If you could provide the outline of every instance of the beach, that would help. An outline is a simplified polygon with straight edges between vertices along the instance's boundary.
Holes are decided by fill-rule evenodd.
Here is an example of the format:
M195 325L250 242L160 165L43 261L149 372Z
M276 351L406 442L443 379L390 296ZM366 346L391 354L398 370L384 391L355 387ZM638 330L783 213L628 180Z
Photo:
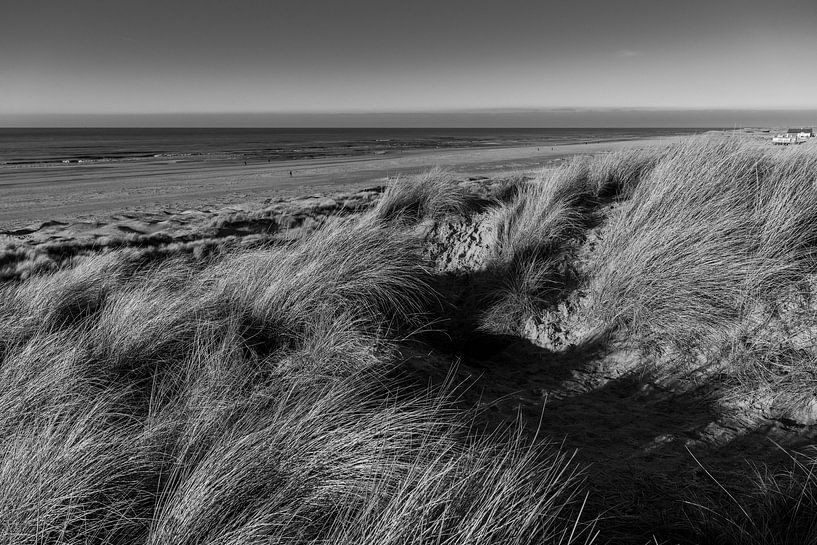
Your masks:
M630 147L646 147L666 144L684 137L663 137L637 140L546 146L524 146L408 151L386 156L367 156L322 158L272 162L225 159L210 161L194 161L159 158L65 164L0 165L0 232L10 232L39 222L79 220L89 222L99 221L116 214L136 215L164 210L215 209L269 198L294 197L318 193L348 191L381 185L399 176L412 175L437 166L450 169L464 178L480 176L494 177L503 173L532 172L557 165L566 158L578 154L595 154Z

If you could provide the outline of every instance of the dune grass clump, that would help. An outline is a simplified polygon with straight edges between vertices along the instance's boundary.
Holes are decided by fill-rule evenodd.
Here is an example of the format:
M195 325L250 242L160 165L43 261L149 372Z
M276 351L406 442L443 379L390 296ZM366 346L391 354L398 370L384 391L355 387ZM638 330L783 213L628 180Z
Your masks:
M493 238L490 244L488 270L491 278L485 299L489 302L482 318L482 328L493 332L510 333L518 331L522 318L534 312L559 290L563 281L560 270L567 242L583 229L587 222L592 191L588 183L586 160L578 159L552 173L546 173L520 186L513 200L496 208L491 219L493 226Z
M169 486L158 506L147 543L264 543L268 542L443 543L506 543L512 535L517 543L567 542L579 511L576 493L577 478L561 455L530 448L517 438L466 440L443 403L423 397L394 402L376 400L363 380L357 379L320 388L296 389L271 382L233 406L222 410L217 420L197 410L173 456L177 461L168 474ZM577 526L583 538L588 528L582 524Z
M164 455L132 409L133 388L126 384L113 384L94 374L95 366L88 349L89 337L79 323L54 331L40 330L31 338L10 346L1 361L0 378L4 386L0 395L0 538L9 543L136 543L146 528L143 514L151 509Z
M53 405L45 408L42 413L28 419L19 419L10 427L3 430L0 455L0 538L9 543L138 543L145 530L144 512L153 504L153 488L159 475L158 458L147 446L141 426L135 421L128 421L118 412L116 392L106 391L85 402Z
M437 393L417 391L391 377L396 337L422 326L423 311L434 298L416 236L365 220L335 223L288 245L219 255L202 265L183 259L133 263L120 251L83 261L71 268L4 285L0 318L4 327L0 365L0 537L13 543L409 543L568 543L589 538L591 528L580 521L579 480L571 464L557 451L524 441L519 434L485 436L472 430L470 420Z
M365 345L390 331L415 328L423 310L434 296L428 282L428 270L420 258L419 242L413 236L363 223L332 226L287 247L230 253L214 259L204 270L182 258L144 264L132 262L115 252L83 260L77 267L3 286L3 299L0 310L5 326L0 334L0 349L25 342L40 332L58 331L75 326L91 333L87 340L102 377L110 373L139 374L146 362L154 367L188 352L197 333L204 330L217 331L232 323L239 322L249 345L258 351L297 350L313 335L338 337L330 344L340 343L343 337L356 338L350 331L359 331Z
M434 295L429 282L429 269L420 256L420 241L415 237L400 231L363 221L359 223L341 223L319 231L299 242L295 248L280 248L237 254L213 266L202 274L203 283L211 287L209 297L214 297L219 305L240 310L242 317L262 333L277 328L294 334L313 325L324 315L333 317L339 313L370 328L397 328L414 324Z
M383 481L367 500L368 505L362 520L345 520L334 528L332 541L336 543L406 544L525 543L592 543L596 537L593 522L581 521L582 509L576 487L578 475L571 468L571 461L559 452L528 448L517 433L506 433L466 442L445 453L441 451L424 465L414 465L394 486L391 494L384 494L389 484ZM436 475L446 475L441 480Z
M298 380L324 380L335 377L350 376L370 372L381 373L384 369L384 362L393 361L396 356L395 348L388 331L374 331L350 312L345 313L341 311L330 314L321 314L316 316L313 322L305 324L301 334L303 340L278 352L275 368L277 373Z
M813 182L815 159L804 152L791 155L766 151L735 139L708 139L698 139L672 148L637 187L610 226L590 281L594 297L593 312L606 323L624 326L635 337L653 344L697 345L702 339L724 340L757 297L773 297L813 268L813 243L817 228L814 212L817 195Z
M265 372L264 362L243 349L241 335L224 331L222 338L200 337L190 354L156 379L157 383L145 396L148 412L133 412L131 392L72 379L67 386L76 395L33 408L21 406L3 413L0 477L0 531L15 542L187 543L350 542L403 542L411 536L423 543L567 543L587 537L591 527L579 522L578 476L562 454L527 443L517 434L476 439L445 399L423 394L390 399L387 386L367 375L325 383L293 382ZM15 383L0 395L3 406L26 389ZM27 386L43 388L51 369L41 365L41 375Z
M369 218L376 222L392 222L415 223L427 219L439 219L448 215L462 214L468 210L468 204L465 192L460 188L452 172L437 167L425 173L405 179L398 179L389 186L368 214Z
M3 326L0 330L0 357L4 352L5 348L45 332L53 332L89 319L103 307L108 297L115 288L127 283L128 269L125 261L113 256L102 254L88 260L70 269L32 276L20 283L0 283L0 322Z
M661 147L654 147L644 149L630 148L593 157L588 166L588 178L595 194L601 201L627 199L635 188L646 175L653 170L665 153L665 149Z
M603 204L612 200L625 199L652 170L666 151L658 147L622 151L593 157L577 156L558 168L527 181L518 180L513 185L512 198L495 208L492 219L493 236L488 267L494 280L490 284L487 308L483 314L483 329L505 333L517 332L524 317L533 315L561 292L572 273L566 267L566 259L573 248L573 243L594 223L598 208Z
M24 279L31 276L57 270L59 267L59 263L46 253L30 248L25 248L9 245L5 247L0 247L0 282L20 278Z
M754 201L748 186L760 168L758 154L728 140L714 144L703 140L674 149L637 188L610 228L599 258L599 266L592 279L598 311L609 322L624 323L638 336L651 334L663 338L672 338L716 334L738 317L749 287L746 282L747 276L763 265L756 255L755 225L752 215Z
M532 179L523 172L518 172L501 178L491 185L490 195L493 200L498 203L507 203L515 200L520 190Z
M817 149L807 148L787 150L773 154L772 164L765 173L764 177L755 181L758 203L757 215L760 225L760 253L762 257L777 263L777 268L774 275L758 279L758 290L778 294L781 288L788 286L814 271L817 257Z
M557 254L565 240L572 236L581 228L587 212L584 208L592 193L587 183L586 162L576 160L567 167L549 174L545 173L521 187L516 196L508 205L496 209L494 220L494 240L491 246L493 261L508 262L529 256L546 256Z

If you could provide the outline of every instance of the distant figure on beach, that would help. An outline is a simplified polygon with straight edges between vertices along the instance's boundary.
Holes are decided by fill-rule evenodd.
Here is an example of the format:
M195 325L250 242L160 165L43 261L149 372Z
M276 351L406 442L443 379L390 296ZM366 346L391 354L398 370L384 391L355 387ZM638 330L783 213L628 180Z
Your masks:
M292 172L290 169L289 174L290 178L292 176Z
M245 167L247 164L247 162L245 161L243 163Z

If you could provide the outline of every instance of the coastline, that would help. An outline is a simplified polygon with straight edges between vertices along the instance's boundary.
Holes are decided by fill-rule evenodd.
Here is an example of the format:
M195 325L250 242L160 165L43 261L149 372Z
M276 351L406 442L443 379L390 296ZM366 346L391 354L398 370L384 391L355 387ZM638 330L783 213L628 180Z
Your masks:
M316 193L352 191L383 184L395 177L415 174L437 166L450 169L462 177L493 176L515 172L532 172L557 165L572 155L601 153L629 147L645 147L666 144L688 137L677 136L656 138L547 146L487 147L408 151L397 155L312 159L244 164L240 161L191 162L165 159L62 165L15 166L0 169L0 232L6 234L40 222L100 221L106 217L117 214L140 215L169 207L175 210L224 208L235 204L274 198L293 198Z

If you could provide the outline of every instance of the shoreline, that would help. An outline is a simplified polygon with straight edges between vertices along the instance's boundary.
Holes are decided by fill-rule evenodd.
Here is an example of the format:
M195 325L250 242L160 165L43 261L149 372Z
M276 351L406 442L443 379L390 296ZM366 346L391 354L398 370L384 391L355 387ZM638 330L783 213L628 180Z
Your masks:
M485 147L407 151L395 156L327 158L242 164L234 160L203 162L174 161L163 158L152 161L95 163L6 168L0 170L0 229L7 233L38 222L83 220L88 221L117 214L136 214L152 212L170 206L175 209L214 208L267 198L296 197L319 192L359 190L371 185L381 185L398 176L412 175L437 166L450 169L462 176L495 176L503 173L535 171L554 166L572 155L603 153L629 147L642 147L669 144L687 136L655 138L546 146Z

